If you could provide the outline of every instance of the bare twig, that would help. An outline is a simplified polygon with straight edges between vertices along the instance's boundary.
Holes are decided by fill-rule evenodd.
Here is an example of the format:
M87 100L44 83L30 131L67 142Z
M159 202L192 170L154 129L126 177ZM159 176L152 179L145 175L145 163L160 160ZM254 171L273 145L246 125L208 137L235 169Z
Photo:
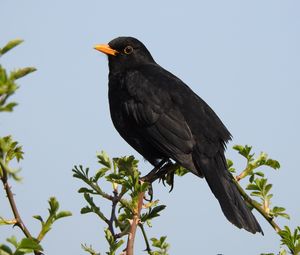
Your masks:
M31 238L32 238L31 234L30 233L23 222L21 218L15 203L14 196L9 185L7 175L7 170L8 170L5 164L0 159L0 163L2 170L3 168L3 175L1 179L3 183L4 189L6 193L8 199L13 213L16 221L16 223L15 225L19 227L23 232L26 237Z
M119 202L118 191L117 189L114 189L113 193L114 195L112 202L112 208L111 215L108 225L109 229L111 233L114 237L116 240L116 237L113 225L115 220L116 220L116 217L115 212L117 203Z
M17 208L14 198L14 196L11 190L11 187L9 186L7 174L8 170L6 166L2 160L0 158L0 164L3 171L1 179L8 199L13 213L16 221L15 225L19 227L27 238L32 238L32 236L22 220L22 219ZM41 255L42 253L39 251L35 251L33 252L37 255Z
M139 223L139 225L138 225L141 229L146 245L146 251L149 252L147 253L151 255L151 249L147 236L145 231L144 226L143 224Z

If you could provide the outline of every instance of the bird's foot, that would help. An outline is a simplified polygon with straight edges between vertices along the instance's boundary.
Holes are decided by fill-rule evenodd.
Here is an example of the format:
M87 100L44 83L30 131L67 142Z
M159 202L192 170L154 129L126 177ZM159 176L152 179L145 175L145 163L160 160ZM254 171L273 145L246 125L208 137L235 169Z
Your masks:
M165 182L171 187L169 191L170 193L173 190L174 186L174 179L175 171L171 171L169 172L160 178L160 179L162 182L164 186L166 186L165 183Z
M140 178L142 182L143 181L146 182L151 183L160 178L160 173L164 167L165 164L169 164L170 161L167 159L162 159L159 164L152 169L148 174Z

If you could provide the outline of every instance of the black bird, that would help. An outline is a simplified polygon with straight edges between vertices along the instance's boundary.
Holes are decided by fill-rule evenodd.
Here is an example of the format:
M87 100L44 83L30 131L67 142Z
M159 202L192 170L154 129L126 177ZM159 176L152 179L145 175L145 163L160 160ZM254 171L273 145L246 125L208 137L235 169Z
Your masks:
M229 221L239 228L243 228L252 233L263 232L259 224L241 196L227 168L224 152L226 142L231 139L231 135L227 129L212 109L181 80L157 64L143 43L132 37L119 37L106 44L96 45L95 49L107 54L109 63L109 101L111 117L115 127L122 137L137 151L154 166L158 166L160 162L172 159L199 177L205 178L210 188L219 202L224 214Z

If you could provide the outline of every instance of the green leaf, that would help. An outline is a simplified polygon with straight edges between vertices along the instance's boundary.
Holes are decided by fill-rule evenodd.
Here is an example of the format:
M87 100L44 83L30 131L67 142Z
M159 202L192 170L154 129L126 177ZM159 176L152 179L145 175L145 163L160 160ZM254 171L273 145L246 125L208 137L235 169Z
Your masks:
M69 211L60 211L58 214L57 212L56 219L57 220L61 218L72 216L72 213Z
M255 192L251 192L251 196L253 196L262 197L262 193L259 191L253 191Z
M58 212L59 207L59 203L55 197L50 197L48 201L49 207L48 209L49 215L45 221L44 221L42 217L38 215L34 216L34 218L40 221L42 226L42 227L39 234L37 238L38 241L41 241L44 237L51 229L54 222L59 219L65 217L73 215L68 211L64 211Z
M253 157L254 154L250 154L252 147L247 145L244 146L240 145L236 145L232 147L234 148L233 149L238 151L240 155L244 156L248 161L251 161Z
M159 213L167 207L164 205L160 205L158 206L157 206L152 209L150 209L150 211L148 215L148 219L152 219L161 215Z
M275 206L270 212L270 215L274 217L279 217L277 216L283 217L287 219L290 219L290 216L286 213L285 212L285 208L281 207L279 207Z
M281 250L278 255L287 255L287 251L285 250ZM296 255L297 255L297 254L296 253Z
M280 164L277 160L269 159L266 161L266 165L271 167L271 168L275 169L275 170L280 168Z
M10 243L11 244L16 248L18 247L18 243L16 237L15 236L11 236L11 237L6 239L6 241Z
M236 173L235 167L234 169L233 167L233 161L229 159L226 159L227 165L228 170L232 173Z
M85 207L83 207L80 212L82 214L86 214L92 212L93 212L91 208L87 206Z
M286 213L278 213L277 215L287 219L289 220L290 218L290 216Z
M9 103L2 107L0 105L0 112L12 112L14 107L18 105L18 104L14 102L10 102L12 103Z
M272 212L281 213L279 212L284 212L285 210L285 208L281 207L277 207L275 206L272 210L274 211Z
M97 171L94 177L94 182L96 182L106 174L108 170L109 172L110 168L104 167L106 168L102 168Z
M282 245L286 245L292 254L298 254L296 253L297 251L299 246L300 240L300 228L299 226L292 232L288 226L284 226L284 229L278 232L281 237L281 241Z
M4 137L0 137L0 155L7 163L15 158L19 161L22 159L23 159L23 155L24 153L22 150L22 146L18 146L18 142L14 141L11 136L8 136Z
M115 240L111 232L107 227L104 231L105 233L105 237L107 241L109 244L109 245L113 245L115 241Z
M98 253L93 249L91 245L89 246L88 246L85 244L81 244L82 249L87 252L91 254L89 255L100 255L100 253Z
M33 250L42 251L43 251L43 250L42 246L38 243L38 241L31 238L23 238L18 246L17 251Z
M23 40L19 39L14 39L16 40L12 40L7 43L0 51L0 55L3 55L9 51L23 42Z
M170 246L169 244L165 242L166 240L166 236L163 236L159 239L153 238L149 239L152 241L152 246L160 249L152 252L150 253L153 255L165 255L169 254L167 252Z
M74 166L73 170L72 168L73 176L75 178L77 178L82 180L86 182L89 181L89 168L85 168L85 170L82 165L78 165L80 166Z
M93 194L95 192L91 189L89 189L85 187L83 187L79 189L78 192L79 193L89 193Z
M264 177L265 176L263 172L257 171L259 172L255 172L255 175L257 175L261 177Z
M36 68L32 67L27 67L19 69L18 69L14 71L13 70L10 74L10 79L12 80L16 80L25 76L37 70Z
M13 252L10 247L4 244L0 244L0 255L13 255Z
M253 183L255 176L254 174L250 175L249 181L251 185L252 182Z
M246 190L255 190L259 191L260 190L258 186L256 185L258 184L248 184L246 188Z
M48 201L48 202L50 206L50 208L48 210L50 215L55 214L59 208L59 204L55 197L50 197Z
M101 151L101 152L97 154L98 162L103 165L110 169L111 169L111 162L109 157L105 151Z
M38 220L43 224L44 222L43 218L39 215L35 215L32 217Z
M265 190L265 194L267 194L270 190L272 188L272 184L267 184L265 187L264 192Z
M1 217L0 218L0 225L12 225L16 224L16 220L15 219L11 220L7 220Z

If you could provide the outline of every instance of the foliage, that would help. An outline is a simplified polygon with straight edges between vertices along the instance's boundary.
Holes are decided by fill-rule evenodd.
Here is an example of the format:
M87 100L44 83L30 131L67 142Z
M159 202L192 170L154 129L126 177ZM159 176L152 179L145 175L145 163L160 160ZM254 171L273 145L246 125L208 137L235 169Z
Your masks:
M168 255L168 253L167 252L170 246L169 244L165 242L166 238L166 236L162 236L162 237L159 238L161 239L151 238L152 244L152 246L158 248L158 250L153 251L152 250L151 255Z
M78 192L82 194L88 205L81 209L81 214L94 213L98 218L106 223L108 227L104 230L105 234L105 238L109 246L109 251L105 254L114 255L124 245L125 239L132 230L135 219L138 217L136 224L140 229L144 237L148 254L165 254L169 247L165 241L165 237L161 239L151 239L154 247L159 248L159 251L152 251L145 231L145 226L151 226L153 219L159 216L161 212L165 209L165 205L159 205L159 200L143 202L145 193L149 190L149 184L142 181L138 169L138 162L133 156L110 159L106 153L102 152L97 154L98 163L100 164L100 168L92 175L90 175L90 170L81 166L75 166L73 169L74 177L83 181L87 186L80 188ZM100 196L112 204L112 210L110 216L105 216L102 211L103 203L101 203L101 207L96 205L94 201L94 197ZM105 181L111 183L112 191L111 193L106 192L102 187ZM91 254L98 254L90 246L84 245L83 249Z
M271 207L271 200L274 196L270 192L273 185L269 183L267 178L265 178L265 173L257 169L263 166L266 166L276 170L280 168L279 162L268 157L266 153L261 152L257 158L255 154L251 152L252 148L251 146L234 145L233 149L238 151L239 154L246 158L246 167L235 179L239 181L244 178L249 177L249 181L245 190L251 191L250 196L255 198L259 198L260 202L251 199L247 195L243 194L246 201L250 202L253 207L261 213L277 232L281 238L281 244L286 247L291 254L300 254L300 228L298 225L293 232L285 225L283 230L275 223L274 218L279 217L290 219L290 216L285 212L285 208L281 206L277 206ZM231 160L227 160L228 168L234 173L233 163ZM287 254L287 251L284 247L279 253L279 255ZM240 187L238 183L237 183L239 189ZM273 253L268 254L272 255Z
M41 229L39 234L37 238L38 241L41 241L48 232L50 231L53 224L53 223L59 219L73 215L68 211L58 211L59 209L59 203L56 199L55 197L50 197L49 202L48 200L49 206L49 210L48 208L49 215L46 221L39 215L36 215L32 217L40 221L41 225Z
M32 72L36 71L37 70L33 67L27 67L19 69L12 71L8 74L6 70L0 65L0 112L11 112L17 104L16 102L7 102L9 98L10 97L14 94L19 87L16 83L16 80L25 76ZM23 42L22 40L17 39L9 42L2 48L0 48L0 57L1 57L12 49L17 46Z
M143 235L146 245L146 253L154 255L166 255L169 249L169 244L165 242L166 237L164 236L158 239L154 238L150 238L151 246L147 237L144 226L151 226L151 222L154 218L159 217L160 212L165 209L165 205L159 205L159 200L149 201L142 204L143 208L147 212L138 213L139 194L143 194L152 187L150 184L143 182L138 169L138 161L133 156L110 159L106 153L102 151L97 156L100 167L93 175L90 175L90 170L81 166L75 166L73 170L74 174L73 176L85 182L87 186L80 188L78 193L82 193L88 205L81 209L82 214L89 213L93 213L97 215L99 219L105 222L108 226L105 230L105 237L109 246L109 251L105 254L115 254L125 243L125 238L131 231L135 215L139 215L139 221L138 225ZM290 217L282 206L271 206L271 200L273 196L271 193L272 185L265 176L263 166L277 170L280 166L279 162L271 158L265 153L261 153L256 157L250 146L245 146L237 145L232 148L240 153L246 160L246 167L240 174L235 177L237 187L246 201L254 208L262 214L280 236L283 248L278 253L282 255L289 253L298 254L300 245L299 226L292 232L286 225L283 231L273 219L280 217L289 219ZM99 196L112 203L112 211L109 217L104 215L103 210L104 206L101 202L101 209L94 201L94 197ZM248 183L245 189L251 191L250 196L246 193L239 183L242 179L246 179L248 176ZM112 191L110 194L102 189L105 182L111 183ZM89 246L83 245L84 250L92 254L101 254L96 252ZM185 174L187 170L179 168L174 171L177 175L181 176ZM229 171L235 173L232 160L227 160ZM255 198L259 198L258 202Z
M19 243L14 235L11 237L6 239L6 241L12 245L15 250L13 251L9 246L4 244L0 244L0 254L3 255L21 255L31 253L38 250L39 251L43 251L43 249L41 245L39 244L37 240L30 238L23 238Z
M0 137L0 177L10 205L14 219L7 219L0 216L0 226L18 226L26 237L19 241L13 236L6 239L7 244L0 244L0 255L21 255L31 253L42 254L43 249L40 243L55 221L61 218L72 215L67 211L58 211L59 207L59 204L55 197L51 197L49 201L49 215L45 222L42 217L38 215L33 217L41 221L41 229L39 234L36 238L32 236L22 220L14 199L14 195L11 190L8 180L12 177L15 181L19 181L22 179L19 175L20 169L15 169L11 167L12 161L20 162L23 158L24 153L22 148L16 140L15 142L11 135ZM0 65L0 112L11 112L18 103L12 102L8 102L8 100L16 91L20 87L16 84L16 80L27 75L37 69L29 67L18 69L9 73ZM0 57L1 57L22 42L22 40L13 40L8 43L2 48L0 48Z

